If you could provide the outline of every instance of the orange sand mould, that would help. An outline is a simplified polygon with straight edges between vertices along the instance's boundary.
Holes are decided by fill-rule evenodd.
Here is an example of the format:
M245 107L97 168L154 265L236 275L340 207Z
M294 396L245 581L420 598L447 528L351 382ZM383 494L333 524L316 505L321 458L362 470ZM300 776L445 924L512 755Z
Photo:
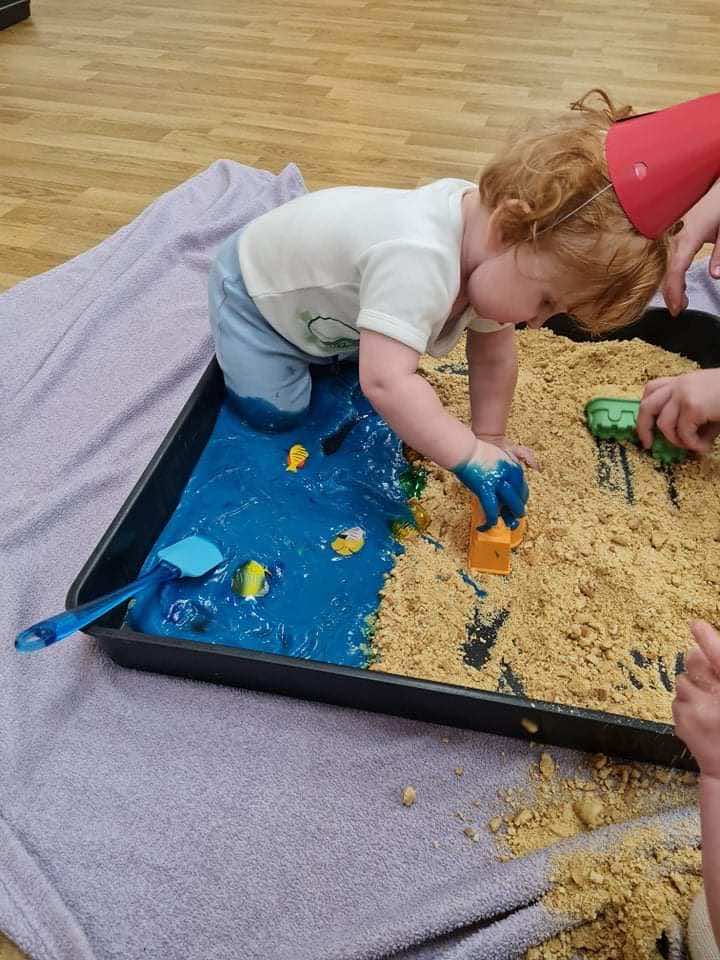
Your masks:
M515 530L509 530L501 518L494 527L486 531L477 529L485 523L485 516L477 498L473 497L468 555L468 567L473 570L495 574L509 574L511 567L511 550L518 546L523 540L527 527L526 517L522 517Z

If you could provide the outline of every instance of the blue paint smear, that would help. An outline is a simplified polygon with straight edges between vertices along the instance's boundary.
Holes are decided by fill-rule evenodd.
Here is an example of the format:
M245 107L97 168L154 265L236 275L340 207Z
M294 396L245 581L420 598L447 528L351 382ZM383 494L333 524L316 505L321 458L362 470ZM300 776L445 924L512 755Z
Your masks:
M458 572L462 580L473 588L476 594L480 598L484 597L488 594L483 588L479 586L475 580L464 570L459 570Z
M422 539L434 546L436 550L440 550L444 548L443 544L426 533L422 535Z
M402 549L390 533L390 523L398 518L414 522L398 479L407 466L399 440L363 397L357 381L357 368L344 364L339 371L315 367L311 407L304 422L289 434L258 433L241 419L231 402L223 405L211 437L192 474L175 511L144 564L143 572L155 564L158 550L191 534L203 535L217 544L227 561L206 577L169 582L156 593L138 597L128 611L128 624L143 633L239 647L338 664L366 667L370 656L368 619L377 609L384 576ZM237 568L252 558L271 570L269 594L262 598L245 600L231 590L231 580ZM339 557L329 546L338 533L355 525L365 529L365 548L350 557ZM351 417L358 421L332 455L323 453L322 440L334 434ZM305 466L295 474L286 470L288 449L298 442L310 452Z

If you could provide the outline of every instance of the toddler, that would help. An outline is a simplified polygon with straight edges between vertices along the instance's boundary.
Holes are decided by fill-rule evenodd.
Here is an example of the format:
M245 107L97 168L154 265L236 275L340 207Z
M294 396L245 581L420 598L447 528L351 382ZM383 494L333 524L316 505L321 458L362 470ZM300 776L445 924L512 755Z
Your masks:
M677 735L684 741L695 757L700 768L700 805L705 891L700 893L691 912L688 933L693 960L720 960L720 951L717 945L720 941L720 636L709 624L698 620L690 626L698 645L688 654L685 673L678 678L673 714Z
M260 429L288 429L301 420L311 400L311 366L358 354L360 386L368 400L402 440L426 457L451 470L479 498L490 527L502 516L512 528L524 513L527 491L522 465L537 466L532 451L506 437L506 423L517 377L515 326L541 327L554 314L568 312L594 333L608 331L636 319L661 281L667 262L668 238L646 239L628 221L609 182L604 152L604 138L613 122L630 114L629 107L618 111L603 91L592 91L566 114L518 135L484 171L478 184L447 178L413 190L343 187L308 193L266 213L230 237L221 248L211 272L209 292L210 318L218 358L228 388L245 419ZM428 382L417 373L420 356L449 354L466 330L471 426L449 414ZM587 104L591 94L597 95L597 106Z

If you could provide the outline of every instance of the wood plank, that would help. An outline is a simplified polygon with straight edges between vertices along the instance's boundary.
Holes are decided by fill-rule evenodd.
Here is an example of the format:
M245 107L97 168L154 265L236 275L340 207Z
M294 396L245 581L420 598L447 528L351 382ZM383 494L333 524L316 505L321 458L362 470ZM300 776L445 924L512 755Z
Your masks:
M223 156L276 171L292 160L299 164L310 188L350 182L408 187L438 175L472 176L500 148L510 128L545 111L561 109L590 86L605 85L616 98L645 111L710 91L717 85L715 65L720 31L714 0L690 0L680 9L669 0L608 0L600 17L595 0L560 0L543 7L534 0L477 0L272 0L257 6L248 0L172 0L161 6L147 2L121 7L104 0L67 4L62 0L46 0L33 18L0 34L0 161L3 171L0 204L1 287L94 245L158 196Z

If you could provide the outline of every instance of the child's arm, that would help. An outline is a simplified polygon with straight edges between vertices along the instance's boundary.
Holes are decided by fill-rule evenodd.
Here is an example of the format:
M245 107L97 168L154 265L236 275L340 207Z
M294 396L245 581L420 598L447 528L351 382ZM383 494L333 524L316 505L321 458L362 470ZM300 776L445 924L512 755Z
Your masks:
M688 654L685 673L679 677L673 709L677 735L685 742L697 760L701 772L700 785L700 801L703 865L706 899L716 941L720 944L720 637L710 625L702 621L696 621L690 625L698 646Z
M471 457L477 440L469 428L446 412L431 385L417 373L419 358L418 352L400 342L373 331L361 330L359 357L360 384L364 394L398 435L410 446L425 456L448 469Z
M502 330L490 333L483 333L467 330L466 351L468 366L469 386L473 434L492 443L504 439L507 420L517 379L518 369L514 327L509 326Z
M518 366L515 329L510 325L498 332L484 333L467 330L466 349L473 434L479 438L500 447L536 470L539 466L531 449L508 442L505 434L507 421L518 375Z
M420 354L410 347L374 331L361 329L359 359L360 385L365 395L395 432L408 444L423 455L455 473L468 488L479 497L489 527L494 525L500 512L511 523L524 514L524 506L527 499L527 488L521 466L501 449L475 437L472 430L445 410L431 385L416 372Z

